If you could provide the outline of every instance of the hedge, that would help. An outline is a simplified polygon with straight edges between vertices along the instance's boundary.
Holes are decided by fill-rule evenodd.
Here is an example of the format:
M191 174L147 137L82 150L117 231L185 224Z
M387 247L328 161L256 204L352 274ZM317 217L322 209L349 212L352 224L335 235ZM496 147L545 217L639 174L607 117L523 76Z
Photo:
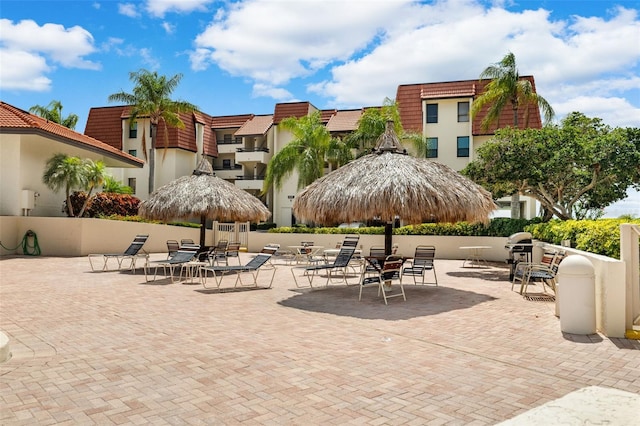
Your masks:
M554 220L544 223L532 224L525 227L526 231L531 232L533 238L539 240L550 243L560 245L563 240L569 240L572 248L588 252L599 254L613 258L619 259L620 255L620 225L626 223L640 225L640 219L599 219L597 220L570 220L566 221Z

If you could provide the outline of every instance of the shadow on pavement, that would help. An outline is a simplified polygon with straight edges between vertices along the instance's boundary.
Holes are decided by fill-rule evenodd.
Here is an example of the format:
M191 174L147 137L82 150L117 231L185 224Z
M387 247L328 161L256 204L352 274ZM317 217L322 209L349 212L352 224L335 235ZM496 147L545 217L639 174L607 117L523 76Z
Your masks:
M320 289L293 289L298 294L277 303L283 306L308 311L367 319L380 319L394 321L438 314L461 309L466 309L478 304L496 300L493 297L473 292L444 287L404 285L407 302L399 298L389 299L389 305L385 306L381 296L377 296L377 287L363 288L362 301L358 301L359 286L351 286L332 286Z

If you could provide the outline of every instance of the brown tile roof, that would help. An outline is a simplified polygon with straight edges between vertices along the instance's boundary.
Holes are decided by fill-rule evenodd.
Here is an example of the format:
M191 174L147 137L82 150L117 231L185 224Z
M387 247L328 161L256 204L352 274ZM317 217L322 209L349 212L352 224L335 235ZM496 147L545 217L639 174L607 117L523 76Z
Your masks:
M276 104L274 112L274 117L273 121L274 125L278 125L284 119L290 117L294 117L299 118L308 115L312 111L317 109L313 105L308 102L294 102L292 103L280 103Z
M328 110L321 110L321 122L326 125L329 121L331 118L331 117L335 115L337 111L336 109L332 109Z
M399 85L397 91L396 98L403 126L406 131L423 133L423 118L422 99L467 98L476 98L482 94L486 85L491 80L466 80L462 81ZM504 109L496 125L491 126L486 132L481 129L481 123L486 114L486 107L474 119L472 125L472 131L474 135L493 134L497 128L513 125L513 119L511 107ZM532 104L529 108L529 128L540 128L542 124L539 109ZM525 108L519 108L519 127L524 128ZM530 81L535 93L535 84L533 76L522 76Z
M0 132L5 133L34 133L53 140L78 147L133 166L142 167L145 162L120 150L98 139L82 134L56 123L51 122L41 117L22 110L4 102L0 101Z
M122 119L129 117L129 108L125 106L113 106L109 107L105 107L91 108L87 119L84 134L93 137L102 141L117 149L122 150L122 143L123 139L122 130Z
M243 114L245 115L218 116L212 117L211 127L214 129L240 128L247 120L251 119L255 115L251 114Z
M122 130L122 120L129 119L129 106L114 106L112 107L101 107L91 108L85 130L85 134L104 141L114 147L121 150L123 137ZM206 155L218 156L217 146L214 133L210 125L213 117L201 112L180 113L180 119L185 125L184 129L167 127L168 143L167 148L179 148L196 152L195 123L202 123L204 127L204 150ZM158 131L157 148L165 148L165 131L164 126L160 125ZM144 129L146 140L150 141L149 129Z
M340 132L353 131L357 129L359 120L362 115L363 111L361 108L356 110L339 110L331 117L326 126L329 132Z
M265 135L273 123L273 115L262 115L258 116L254 116L243 124L234 134L236 136L248 136Z

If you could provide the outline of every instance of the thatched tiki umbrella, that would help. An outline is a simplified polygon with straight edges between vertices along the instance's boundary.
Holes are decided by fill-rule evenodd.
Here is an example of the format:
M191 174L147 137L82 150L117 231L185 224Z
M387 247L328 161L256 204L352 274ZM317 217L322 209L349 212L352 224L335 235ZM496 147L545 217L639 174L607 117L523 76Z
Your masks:
M297 194L293 204L293 212L298 219L323 224L370 220L374 218L385 221L385 246L387 254L391 254L392 222L398 217L408 224L417 224L427 222L454 222L458 221L487 222L489 213L497 208L490 193L480 186L447 166L424 158L417 158L407 155L393 129L393 122L387 122L386 130L380 137L372 153L359 158L320 178Z
M247 192L224 180L214 176L211 164L203 158L192 175L178 178L154 191L147 200L140 203L139 215L146 218L165 221L198 217L201 221L200 238L200 246L205 247L205 225L207 219L222 221L265 221L271 214L260 200Z

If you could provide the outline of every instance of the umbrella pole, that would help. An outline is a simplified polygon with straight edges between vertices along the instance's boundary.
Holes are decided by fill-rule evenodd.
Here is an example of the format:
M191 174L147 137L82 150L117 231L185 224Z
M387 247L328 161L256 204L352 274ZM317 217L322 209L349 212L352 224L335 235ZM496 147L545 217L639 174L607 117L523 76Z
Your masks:
M201 219L200 238L200 246L202 250L205 246L206 225L206 216L202 214Z
M392 254L392 235L393 223L388 221L385 225L385 255L388 256Z

